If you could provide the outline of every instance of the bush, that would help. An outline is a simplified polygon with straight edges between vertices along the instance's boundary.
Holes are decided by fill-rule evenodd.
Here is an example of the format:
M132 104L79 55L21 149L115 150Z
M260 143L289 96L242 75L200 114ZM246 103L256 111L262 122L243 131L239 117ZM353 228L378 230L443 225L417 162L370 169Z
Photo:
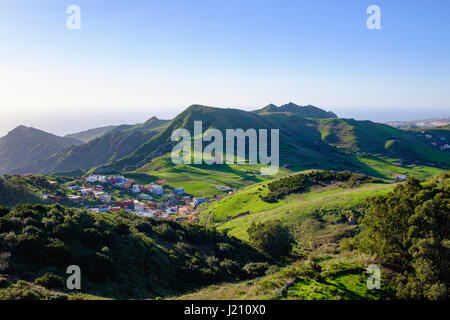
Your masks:
M248 275L251 279L252 278L263 276L268 269L269 265L267 262L250 262L245 265L243 269Z
M43 276L34 280L35 283L44 287L48 289L60 289L64 288L65 283L63 278L59 276L49 272L48 272Z
M0 217L6 216L10 211L9 208L0 205Z
M250 243L258 249L270 257L277 258L289 255L294 241L287 227L283 226L279 221L275 220L263 222L257 224L254 223L248 228L247 232L249 236Z

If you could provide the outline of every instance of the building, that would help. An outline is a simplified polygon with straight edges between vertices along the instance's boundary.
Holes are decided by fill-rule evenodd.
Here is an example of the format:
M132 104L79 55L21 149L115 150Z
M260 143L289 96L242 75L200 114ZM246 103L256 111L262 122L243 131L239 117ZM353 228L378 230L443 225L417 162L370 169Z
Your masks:
M183 188L175 188L173 192L175 193L173 194L180 195L184 193L185 193L185 189Z
M102 202L105 203L110 203L111 201L111 195L106 193L102 194L97 198Z
M90 194L92 191L93 193L93 189L91 188L82 188L81 190L80 188L80 193L84 196L86 196Z
M194 205L197 206L202 203L206 202L206 198L202 197L200 198L194 198L193 201Z
M80 202L82 199L82 197L78 195L68 195L68 197L67 197L69 201L76 202Z
M179 214L184 215L188 215L190 213L191 209L189 207L185 206L181 207L180 206L178 210Z
M52 200L56 202L60 202L62 199L62 197L61 196L49 195L48 194L47 199L48 199Z
M133 206L134 206L134 200L123 200L121 201L117 201L115 204L121 208L124 209L128 209Z
M151 195L143 193L140 193L138 196L138 198L145 200L149 200L148 201L153 199L153 197Z
M137 211L145 211L145 204L136 200L134 200L134 210Z
M164 190L162 186L156 184L152 184L148 186L148 189L150 192L159 196L164 194Z
M140 193L141 191L141 186L136 184L132 186L132 192L136 193Z

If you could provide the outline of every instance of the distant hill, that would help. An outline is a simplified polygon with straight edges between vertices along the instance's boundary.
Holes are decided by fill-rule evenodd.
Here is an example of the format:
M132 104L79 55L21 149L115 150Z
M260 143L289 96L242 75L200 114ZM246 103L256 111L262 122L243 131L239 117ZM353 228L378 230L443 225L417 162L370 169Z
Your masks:
M124 171L133 171L146 165L154 159L170 152L175 143L170 140L172 132L177 128L184 128L192 132L194 121L199 120L203 121L203 131L212 126L220 130L241 128L245 130L250 128L263 129L280 128L280 157L281 165L295 171L312 168L317 169L348 170L358 171L377 176L384 176L389 170L383 171L385 167L391 166L387 160L381 160L380 156L397 158L403 162L411 164L423 164L443 167L450 165L450 156L432 148L412 133L394 128L390 126L369 121L361 121L335 118L319 119L305 118L289 112L246 112L241 110L217 108L198 105L193 105L181 113L162 130L127 156L111 163L96 168L95 172L102 173L110 173ZM380 168L373 169L374 161L379 161Z
M317 107L311 105L303 106L299 106L291 102L289 103L278 107L273 104L269 104L269 105L261 109L252 112L259 114L281 112L286 112L298 115L299 116L309 118L337 118L337 115L330 111L326 111Z
M32 191L27 185L23 183L23 179L18 176L0 176L0 205L11 207L15 206L18 203L36 203L42 199Z
M71 171L82 169L87 169L119 159L126 156L131 153L161 130L167 122L167 120L161 120L154 117L142 124L134 125L123 125L119 126L99 137L92 140L85 144L77 146L68 146L49 156L42 158L38 158L33 162L16 169L11 173L45 173Z
M65 137L72 138L79 140L80 140L86 143L96 138L100 137L116 128L118 126L104 126L106 127L101 127L87 130L76 133L66 135Z
M34 128L23 126L21 125L11 131L5 136L0 139L0 174L6 173L27 165L35 160L50 156L65 147L72 145L80 145L84 143L76 139L65 137L60 137Z
M389 125L398 128L419 127L419 128L426 127L438 127L448 125L450 124L450 117L438 117L440 118L425 119L421 120L401 121L391 121L386 123Z

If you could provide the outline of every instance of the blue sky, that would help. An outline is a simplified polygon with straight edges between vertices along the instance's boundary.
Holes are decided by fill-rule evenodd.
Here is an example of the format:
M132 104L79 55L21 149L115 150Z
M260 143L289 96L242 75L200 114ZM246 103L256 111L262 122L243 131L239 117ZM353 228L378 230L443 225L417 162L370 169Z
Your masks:
M142 122L154 115L163 118L171 118L188 106L195 103L223 107L234 107L250 110L272 103L281 104L291 101L300 104L313 104L346 117L382 121L450 115L450 1L368 1L362 0L324 1L279 1L251 0L205 1L151 0L145 1L101 0L0 0L0 136L21 123L61 134L106 124ZM366 7L376 3L381 9L381 30L369 30L366 26ZM68 30L66 8L73 3L81 8L81 30Z

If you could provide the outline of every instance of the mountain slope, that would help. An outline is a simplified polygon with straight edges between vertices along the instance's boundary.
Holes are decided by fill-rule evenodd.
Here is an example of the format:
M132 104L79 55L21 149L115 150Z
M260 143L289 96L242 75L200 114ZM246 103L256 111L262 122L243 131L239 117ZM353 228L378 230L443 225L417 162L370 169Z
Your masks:
M253 111L254 113L261 114L267 113L286 112L298 115L299 116L309 118L337 118L336 114L330 111L326 111L317 107L311 105L303 106L299 106L291 102L290 103L277 107L275 104L271 104L261 109Z
M80 145L84 142L72 138L60 137L34 128L23 126L19 126L11 131L5 136L0 139L0 174L16 171L15 169L25 166L37 159L47 157L67 146L72 145Z
M450 165L450 155L432 148L412 133L394 128L387 125L366 121L333 118L323 119L314 119L302 117L288 112L262 112L261 114L233 109L225 109L195 105L188 108L169 123L167 127L139 147L131 154L121 159L96 168L94 172L103 173L110 173L124 171L133 171L170 152L175 144L170 139L172 132L178 128L184 128L193 133L193 121L203 121L203 132L208 128L217 128L223 132L227 129L280 129L279 148L280 165L294 171L312 169L352 170L386 178L385 174L373 169L366 159L373 157L378 161L388 162L397 159L408 165L424 165L445 168Z
M71 171L82 169L87 169L125 157L156 134L168 121L162 120L153 117L143 124L133 125L123 125L117 127L100 137L92 140L84 145L76 146L69 146L50 156L45 158L39 159L27 166L18 168L15 173L27 172L40 173L45 173Z

